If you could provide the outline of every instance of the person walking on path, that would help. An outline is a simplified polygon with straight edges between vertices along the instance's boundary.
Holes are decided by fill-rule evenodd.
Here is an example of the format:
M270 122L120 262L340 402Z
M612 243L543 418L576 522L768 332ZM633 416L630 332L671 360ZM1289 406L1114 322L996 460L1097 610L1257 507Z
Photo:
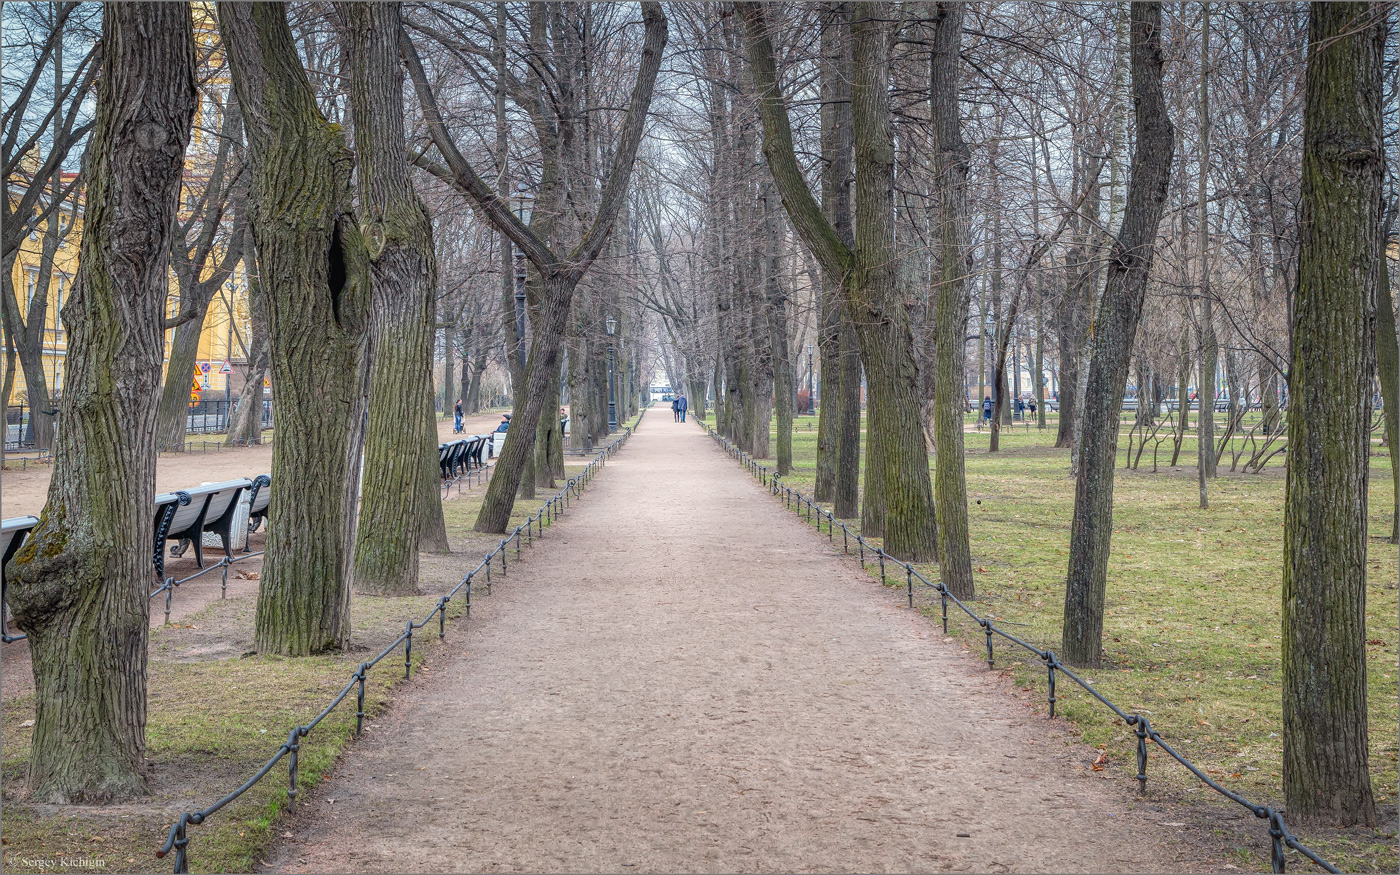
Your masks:
M685 395L682 393L678 398L676 403L677 403L679 415L679 421L683 423L686 421L686 414L688 407L687 401Z
M460 399L455 402L454 409L454 433L461 433L463 430L463 411Z
M986 422L990 422L992 415L993 407L993 403L989 396L985 396L982 405L982 419Z
M680 422L680 401L678 397L672 400L671 406L673 411L673 420L676 422Z

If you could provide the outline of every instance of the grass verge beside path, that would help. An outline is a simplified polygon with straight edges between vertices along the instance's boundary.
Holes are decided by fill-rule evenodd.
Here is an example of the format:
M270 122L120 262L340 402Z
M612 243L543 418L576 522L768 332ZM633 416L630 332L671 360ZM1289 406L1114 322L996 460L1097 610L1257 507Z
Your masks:
M147 743L151 796L136 803L103 807L34 805L24 799L24 779L34 716L33 694L3 702L0 717L0 773L4 806L0 816L2 871L18 873L78 869L94 872L169 872L173 858L157 859L154 854L181 813L208 805L241 784L275 753L294 726L308 723L349 680L358 667L400 634L408 618L421 619L501 538L471 531L485 490L481 485L443 505L453 554L421 554L421 597L389 598L355 595L352 601L353 644L343 653L295 659L253 653L253 597L222 600L174 625L154 630L150 646ZM277 833L278 816L286 805L287 773L284 760L246 794L189 832L191 872L246 872L255 868ZM353 737L356 701L352 693L300 746L300 804L330 804L305 793L326 778ZM393 719L372 720L390 704L394 689L405 682L401 648L370 672L366 686L366 732L389 731ZM448 604L448 638L440 644L434 622L414 636L413 675L430 670L460 626L465 600L459 597ZM508 528L523 523L553 491L541 488L539 501L518 501ZM507 584L517 571L512 550L504 579L494 570L493 581ZM565 458L569 477L582 470L587 459ZM476 599L487 597L485 587L474 587Z
M1281 808L1281 585L1284 481L1281 461L1260 475L1225 473L1210 483L1211 508L1199 509L1196 468L1124 471L1121 451L1116 473L1113 548L1108 571L1104 667L1086 674L1099 690L1126 710L1142 710L1166 739L1215 779L1255 801ZM1059 651L1073 494L1066 450L1054 449L1054 423L1044 431L1019 425L1001 434L1002 451L988 453L988 433L966 433L966 469L977 610L1036 646ZM1394 499L1388 457L1377 447L1371 458L1367 645L1372 776L1382 827L1376 830L1322 831L1289 821L1303 842L1348 871L1396 871L1400 864L1396 833L1400 746L1397 736L1397 597L1400 551L1387 541ZM1206 788L1182 768L1149 745L1149 795L1208 808L1238 844L1235 866L1269 869L1267 825ZM1108 754L1107 768L1135 775L1134 736L1111 713L1071 684L1057 686L1057 712ZM1037 659L997 641L997 667L1045 712L1045 668ZM799 416L794 438L794 471L783 483L810 496L815 479L815 418ZM950 614L950 634L977 659L985 656L982 630ZM940 614L935 593L916 591L919 607L936 623ZM1193 438L1181 457L1195 461ZM924 575L937 581L937 565L930 565Z

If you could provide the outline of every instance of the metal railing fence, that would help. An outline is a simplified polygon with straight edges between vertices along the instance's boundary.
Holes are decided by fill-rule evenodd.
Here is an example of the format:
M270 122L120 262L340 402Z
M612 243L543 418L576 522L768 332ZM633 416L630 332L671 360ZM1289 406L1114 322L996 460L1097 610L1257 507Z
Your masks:
M843 533L843 554L850 555L853 538L862 570L871 562L878 562L881 581L888 585L888 565L904 570L909 608L914 608L914 581L939 593L943 632L947 633L950 602L980 628L985 635L986 659L989 668L994 668L994 637L998 637L1035 655L1047 669L1047 697L1050 719L1055 717L1057 673L1067 678L1105 706L1135 732L1138 791L1145 794L1147 783L1148 741L1154 744L1211 789L1250 811L1257 818L1268 822L1272 871L1279 873L1286 872L1285 847L1296 851L1329 873L1339 872L1332 864L1302 843L1288 830L1281 813L1270 806L1255 803L1215 781L1164 740L1145 715L1126 711L1103 695L1090 683L1059 661L1053 651L1039 648L997 626L993 619L980 616L949 591L943 582L931 582L915 567L884 552L882 547L867 540L802 493L781 484L778 475L721 435L708 423L700 422L707 433L773 495L781 497L786 508L809 520L815 519L819 534L825 518L830 543L834 545L834 532L838 527Z
M521 556L522 539L527 547L566 511L571 499L576 500L609 459L613 457L632 434L635 427L624 427L622 435L598 452L580 473L568 479L565 485L486 554L478 565L450 590L438 598L436 605L421 621L405 620L405 630L371 659L361 663L348 682L310 722L291 728L287 739L257 771L239 786L205 808L184 813L171 827L166 841L155 855L161 859L174 850L174 873L188 873L189 826L197 826L255 786L284 758L288 761L288 810L294 810L299 790L299 754L301 740L309 735L353 692L356 698L355 734L359 735L363 728L365 683L368 672L403 646L405 679L411 675L414 631L426 627L436 616L438 623L437 634L440 640L445 638L448 603L461 592L465 601L463 619L470 618L472 583L480 575L490 595L492 566L499 562L501 576L507 572L509 549L513 542L517 560Z

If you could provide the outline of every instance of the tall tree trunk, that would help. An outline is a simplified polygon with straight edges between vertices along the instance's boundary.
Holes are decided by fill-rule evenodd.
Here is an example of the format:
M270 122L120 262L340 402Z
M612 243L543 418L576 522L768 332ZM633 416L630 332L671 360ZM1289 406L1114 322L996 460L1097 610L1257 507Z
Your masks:
M247 282L250 317L250 337L248 347L249 356L244 384L240 390L237 405L230 421L225 443L232 445L255 445L261 443L264 390L263 384L270 366L266 305L254 255L250 251L245 259L245 274Z
M1198 418L1198 487L1200 508L1208 508L1208 481L1216 476L1215 432L1214 427L1215 393L1219 348L1214 326L1212 293L1210 279L1207 177L1210 160L1211 125L1209 95L1210 3L1202 3L1203 18L1201 46L1199 111L1201 128L1201 138L1197 198L1197 260L1200 273L1198 284L1202 304L1200 336L1201 342L1201 378L1199 382L1200 414Z
M1394 511L1390 543L1400 543L1400 348L1397 344L1396 323L1388 260L1382 256L1377 296L1376 336L1378 369L1385 416L1385 433L1394 489Z
M250 218L268 314L270 360L277 401L277 429L272 468L272 482L296 487L273 489L263 574L255 619L255 644L260 651L299 656L342 648L349 639L350 577L364 419L364 344L369 322L370 287L366 245L351 209L352 156L339 126L328 123L318 108L295 45L283 4L219 3L220 25L247 131L252 170Z
M860 440L860 391L861 365L842 275L822 268L824 333L819 341L822 357L823 393L819 436L818 487L827 476L829 490L821 500L833 501L833 513L841 519L855 518L859 512ZM822 210L842 244L849 248L854 244L851 204L852 162L850 86L849 5L829 2L827 8L830 18L822 34L823 79L822 136ZM828 451L823 459L821 449L823 437Z
M899 295L893 255L893 217L892 202L894 151L888 92L888 23L882 18L883 8L875 4L859 4L852 9L851 38L853 57L852 96L853 141L855 153L855 269L851 275L851 304L869 391L867 473L861 531L880 536L888 553L907 562L936 560L936 533L929 462L922 423L919 383L909 316Z
M182 452L185 448L189 408L189 399L205 315L209 302L207 298L199 309L199 316L176 327L170 345L169 359L158 413L156 437L158 450Z
M339 7L346 25L343 43L350 72L350 99L354 130L361 222L369 249L372 302L368 350L370 373L368 420L352 583L360 591L387 595L415 594L418 590L419 547L444 553L447 545L438 486L437 440L431 368L435 333L436 258L431 220L409 177L404 131L403 76L398 54L399 2L345 3ZM444 385L444 398L452 398L451 386Z
M838 343L839 379L838 467L833 512L839 518L848 519L858 517L860 504L861 419L862 381L863 368L854 326L847 308L842 306Z
M967 237L967 177L970 154L961 134L957 98L959 56L965 6L962 2L937 3L937 21L931 53L929 97L934 144L938 158L935 185L941 210L941 276L937 280L936 371L934 381L934 425L937 454L935 480L940 554L940 580L960 600L976 595L972 573L964 459L963 416L964 403L963 374L966 358L966 326L970 296L966 278L970 273Z
M1377 821L1369 769L1367 693L1366 606L1368 462L1377 288L1383 254L1379 229L1384 162L1382 131L1382 69L1386 20L1368 3L1312 3L1309 18L1309 47L1305 77L1302 184L1298 223L1300 240L1297 291L1293 307L1282 589L1283 782L1288 814L1306 822L1374 826Z
M1183 307L1181 333L1178 351L1177 382L1178 414L1178 422L1175 430L1173 452L1170 467L1175 467L1178 462L1183 442L1189 427L1190 398L1189 385L1192 361L1190 341L1191 313L1188 304Z
M188 4L129 3L106 6L103 17L104 68L98 84L95 124L85 157L87 211L76 284L64 312L69 341L63 419L48 496L40 521L10 566L8 595L19 627L28 634L36 691L36 716L27 776L36 801L61 804L105 802L145 794L146 679L151 535L156 459L154 433L158 401L168 263L184 161L196 104L194 36Z
M777 467L779 476L788 476L792 466L792 439L795 379L793 362L788 342L787 294L780 281L781 221L778 215L777 194L771 183L767 181L763 185L765 260L764 274L771 361L773 365L774 398L777 416Z
M554 378L547 388L547 395L541 407L541 413L536 425L535 449L535 469L536 485L550 490L556 489L556 479L560 474L558 469L562 467L562 436L559 413L561 396L559 376L562 371L562 361L555 368ZM618 383L617 405L619 422L624 419L624 399L620 393L622 384ZM562 349L559 356L562 360Z
M1161 5L1155 2L1131 4L1130 46L1132 79L1136 113L1136 137L1125 211L1120 232L1111 247L1103 300L1096 313L1085 385L1079 469L1076 478L1062 642L1063 656L1074 666L1100 665L1103 612L1112 523L1112 494L1121 402L1154 252L1154 244L1166 197L1173 151L1173 130L1162 94Z
M1047 425L1047 413L1045 407L1045 390L1044 367L1045 368L1043 286L1038 278L1036 309L1036 335L1033 353L1033 365L1034 383L1033 387L1038 430L1044 430Z
M754 3L737 4L744 18L747 47L764 127L764 152L795 229L826 270L842 276L849 292L849 308L866 373L869 417L866 484L862 514L862 532L884 538L884 549L903 560L930 561L936 556L936 535L929 470L919 398L919 382L909 316L898 293L893 260L893 145L889 114L887 25L879 16L883 9L873 4L858 5L852 9L852 121L855 156L855 247L845 247L808 189L796 160L786 108L777 86L774 56L762 6Z
M479 388L479 372L475 372L470 357L473 325L469 324L458 331L454 325L447 338L447 346L449 350L456 350L460 345L460 365L457 384L448 390L450 394L456 393L461 402L464 416L478 411L474 408L473 390ZM455 418L455 405L446 409L446 414Z

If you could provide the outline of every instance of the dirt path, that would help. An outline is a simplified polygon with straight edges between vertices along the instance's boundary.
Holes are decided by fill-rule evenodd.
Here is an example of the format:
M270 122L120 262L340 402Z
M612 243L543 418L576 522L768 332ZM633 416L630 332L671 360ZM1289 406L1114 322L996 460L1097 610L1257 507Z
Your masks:
M653 415L520 573L475 602L468 631L450 634L455 656L420 676L310 799L270 863L281 871L606 871L1169 871L1202 867L1161 813L1133 809L1127 782L1080 770L1094 755L1024 708L995 677L845 560L814 550L813 534L769 499L695 427Z

